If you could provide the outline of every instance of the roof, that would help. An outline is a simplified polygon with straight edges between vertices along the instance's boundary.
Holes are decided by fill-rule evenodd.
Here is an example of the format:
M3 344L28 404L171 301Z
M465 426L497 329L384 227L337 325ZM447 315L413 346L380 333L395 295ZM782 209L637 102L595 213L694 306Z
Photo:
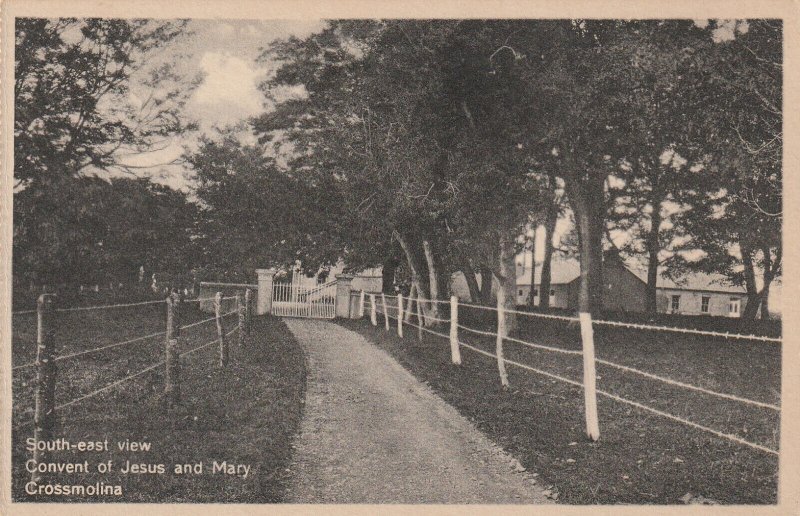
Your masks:
M569 283L580 276L580 264L578 260L574 259L566 259L558 258L554 256L551 263L551 284L565 284ZM517 277L517 285L530 285L530 272L528 268L525 274ZM537 263L535 273L535 284L539 284L541 280L541 263Z
M675 280L663 277L663 273L667 270L663 267L659 267L657 283L657 288L666 289L674 289L700 291L713 291L742 294L746 294L746 288L742 286L738 286L732 285L724 275L712 273L704 273L700 272L692 273L688 273ZM645 282L647 281L647 270L629 267L627 268Z
M718 274L709 274L700 272L687 274L676 280L665 278L662 274L667 270L661 266L657 283L657 289L672 289L725 292L743 294L747 293L744 287L731 285L725 276ZM559 258L554 256L551 265L551 284L555 285L570 283L580 276L580 264L577 259L567 258ZM626 268L644 282L647 282L647 270L630 266L629 264L623 264ZM530 273L529 268L524 275L517 277L517 285L530 285ZM541 281L541 263L536 263L534 284L538 285Z

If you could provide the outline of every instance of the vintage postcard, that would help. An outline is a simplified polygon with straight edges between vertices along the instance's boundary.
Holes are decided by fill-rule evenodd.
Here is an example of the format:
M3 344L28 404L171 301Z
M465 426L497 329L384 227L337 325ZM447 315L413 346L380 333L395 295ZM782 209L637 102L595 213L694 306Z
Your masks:
M394 3L340 2L11 2L2 3L2 330L2 514L164 512L468 512L659 511L798 514L798 376L796 286L796 211L797 167L797 3L583 2Z

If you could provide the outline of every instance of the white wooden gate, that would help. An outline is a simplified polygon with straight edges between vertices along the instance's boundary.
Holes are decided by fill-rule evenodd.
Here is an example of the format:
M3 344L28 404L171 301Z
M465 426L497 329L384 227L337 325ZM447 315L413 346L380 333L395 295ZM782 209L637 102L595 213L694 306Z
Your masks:
M301 317L331 319L335 317L336 289L335 281L310 287L301 285L297 283L276 283L273 287L272 313L278 316Z

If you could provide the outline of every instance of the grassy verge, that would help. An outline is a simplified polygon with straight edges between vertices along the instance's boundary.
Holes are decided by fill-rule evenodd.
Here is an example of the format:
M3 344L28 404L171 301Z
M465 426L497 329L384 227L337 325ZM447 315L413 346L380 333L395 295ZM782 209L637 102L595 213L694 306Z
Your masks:
M342 321L342 325L359 332L390 354L522 462L527 469L538 473L543 484L553 488L562 502L575 504L630 503L670 504L706 501L733 504L767 504L777 502L777 457L600 396L599 401L601 440L593 444L584 437L583 390L538 374L509 365L510 390L501 389L495 360L462 348L463 365L451 366L447 339L425 333L422 343L417 340L415 328L407 327L405 339L399 339L394 329L387 333L381 326L373 327L366 321ZM648 334L638 331L605 328L596 331L597 357L692 384L769 403L780 403L780 347L773 344L719 341L682 335ZM723 400L603 366L598 366L598 388L720 431L734 434L761 445L777 449L779 417L774 411ZM536 350L507 342L505 357L574 380L581 381L581 357ZM534 322L522 321L518 336L526 341L580 350L579 328L559 321ZM459 340L493 353L494 340L460 331ZM459 317L462 324L481 329L490 329L490 324L465 310ZM446 335L447 327L437 329Z
M47 461L55 463L89 463L89 473L46 473L42 483L69 485L122 485L122 496L29 496L24 490L30 476L25 463L31 456L24 443L33 433L30 425L13 432L13 496L15 501L59 502L78 501L103 502L208 502L273 503L283 501L292 440L299 428L305 387L305 369L303 353L284 324L277 318L256 318L250 344L239 349L236 332L231 337L231 361L226 369L219 368L216 344L181 358L182 406L168 411L163 400L163 367L59 411L55 436L76 443L80 441L109 441L109 452L55 451ZM57 404L64 403L163 360L163 336L58 362ZM164 308L160 305L96 312L59 313L57 341L60 356L163 330ZM15 428L31 418L34 369L15 370L13 386ZM14 316L13 358L15 366L32 360L35 340L35 316ZM213 322L182 331L181 348L183 353L216 338ZM123 473L127 463L163 465L164 473ZM213 471L213 462L251 466L245 479L243 467L234 475ZM120 451L116 443L128 440L152 443L150 451ZM203 472L175 473L174 464L197 464L203 462ZM187 311L184 325L210 316L193 308ZM97 463L113 461L113 470L105 475L96 471ZM226 331L234 328L235 316L226 319Z

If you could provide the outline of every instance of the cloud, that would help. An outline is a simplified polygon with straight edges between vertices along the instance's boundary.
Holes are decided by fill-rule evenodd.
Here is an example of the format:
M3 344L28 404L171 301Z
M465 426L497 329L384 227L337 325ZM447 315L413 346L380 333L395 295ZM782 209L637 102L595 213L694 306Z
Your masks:
M265 71L256 67L255 63L223 52L205 52L201 58L200 67L205 77L192 98L192 109L203 127L231 124L263 111L263 95L257 88L258 82L264 75Z

